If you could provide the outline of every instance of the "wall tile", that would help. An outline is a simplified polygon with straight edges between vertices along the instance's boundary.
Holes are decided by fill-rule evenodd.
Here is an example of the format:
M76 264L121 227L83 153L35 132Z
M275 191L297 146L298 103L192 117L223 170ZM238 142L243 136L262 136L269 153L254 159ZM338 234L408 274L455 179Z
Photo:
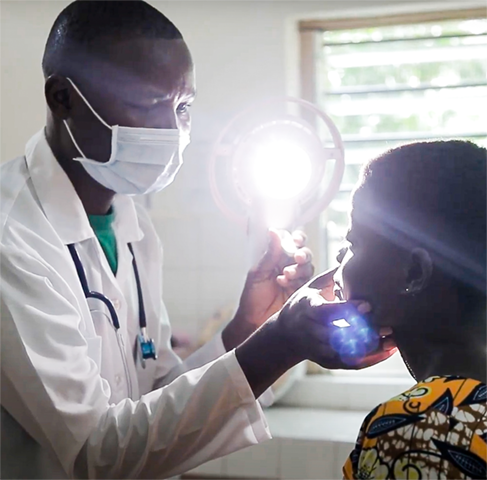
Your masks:
M200 266L203 268L232 268L235 274L247 273L247 261L248 243L246 233L239 225L232 223L230 219L222 216L214 215L216 216L205 216L197 220L201 239L202 254L200 258Z
M315 441L293 440L281 440L280 471L280 478L287 479L320 479L320 480L332 478L334 467L334 451L332 442L320 441Z
M172 327L175 332L182 331L187 332L191 335L195 335L203 328L200 322L200 309L199 307L201 300L200 290L201 286L201 276L199 271L183 269L166 268L163 272L163 299L169 314Z
M350 409L350 405L352 392L349 385L345 382L334 382L331 386L324 378L317 381L313 380L315 376L310 376L299 381L299 388L293 388L282 398L281 404L288 406L299 406L311 408L320 407L325 401L327 409L345 410Z
M335 442L333 446L334 450L334 463L333 476L330 478L337 479L342 479L343 477L342 468L350 454L354 448L354 443L344 442Z
M206 463L194 469L187 473L193 477L199 475L203 476L207 478L212 476L221 477L223 474L224 464L227 460L224 458L219 458Z
M278 478L279 466L279 441L274 439L245 449L230 455L226 458L226 464L223 470L223 474L230 478L240 477L264 479L271 478Z
M163 268L185 268L189 270L197 269L200 265L201 249L201 233L199 229L200 224L189 217L185 218L154 218L154 224L157 232L161 239L164 253L163 263Z

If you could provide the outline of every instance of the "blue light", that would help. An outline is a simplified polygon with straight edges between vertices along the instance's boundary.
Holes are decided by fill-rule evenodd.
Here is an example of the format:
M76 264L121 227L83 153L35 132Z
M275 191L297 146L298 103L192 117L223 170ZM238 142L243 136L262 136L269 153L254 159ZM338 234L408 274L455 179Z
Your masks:
M330 345L339 355L342 361L347 364L354 364L368 354L376 350L379 344L379 336L373 329L369 327L365 319L359 315L353 314L346 318L350 327L339 327L332 323L333 332L330 337Z

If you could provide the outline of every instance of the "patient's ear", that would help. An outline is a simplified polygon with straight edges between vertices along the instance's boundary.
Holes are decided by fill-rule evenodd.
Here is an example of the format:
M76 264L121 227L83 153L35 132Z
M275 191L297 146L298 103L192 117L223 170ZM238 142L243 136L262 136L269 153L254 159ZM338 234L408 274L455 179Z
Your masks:
M409 262L407 268L406 283L402 293L404 295L409 295L413 296L423 291L429 283L432 275L433 263L430 254L424 248L416 248L411 251Z

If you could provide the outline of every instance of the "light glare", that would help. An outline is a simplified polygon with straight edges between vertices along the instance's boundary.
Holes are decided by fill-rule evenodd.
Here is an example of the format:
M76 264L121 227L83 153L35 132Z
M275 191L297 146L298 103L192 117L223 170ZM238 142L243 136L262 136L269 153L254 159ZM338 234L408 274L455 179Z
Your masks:
M351 326L349 322L348 322L344 319L340 319L332 322L334 326L341 328L346 328Z
M310 180L311 176L311 162L307 153L301 148L293 143L279 142L274 142L259 147L255 155L253 168L255 184L259 191L264 195L272 198L281 199L291 198L303 192Z

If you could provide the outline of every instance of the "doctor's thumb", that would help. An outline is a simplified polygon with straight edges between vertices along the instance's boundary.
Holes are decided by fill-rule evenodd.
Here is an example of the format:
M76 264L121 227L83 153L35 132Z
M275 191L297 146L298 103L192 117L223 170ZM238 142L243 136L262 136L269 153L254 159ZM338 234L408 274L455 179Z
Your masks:
M283 252L281 244L281 238L279 234L276 230L270 229L268 231L268 240L267 247L263 255L257 265L255 270L273 270L279 267L280 260Z

